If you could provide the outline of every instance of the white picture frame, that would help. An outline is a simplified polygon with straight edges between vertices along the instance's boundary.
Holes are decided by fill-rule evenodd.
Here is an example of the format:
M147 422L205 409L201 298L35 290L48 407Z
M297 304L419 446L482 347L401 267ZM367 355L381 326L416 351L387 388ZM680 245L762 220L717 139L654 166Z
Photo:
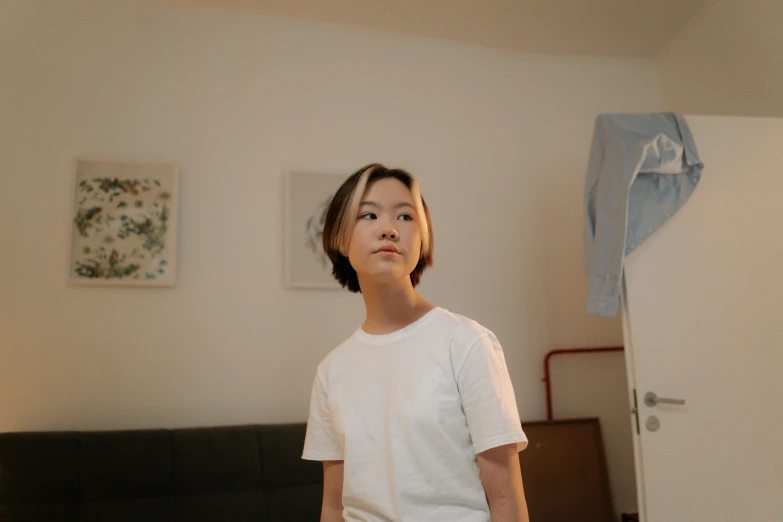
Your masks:
M177 164L90 158L80 157L75 160L75 178L70 228L68 283L78 285L159 287L172 287L176 285L177 272L178 201L179 171Z
M332 198L340 186L348 177L344 174L311 172L298 170L284 172L284 286L289 289L338 290L342 288L332 275L332 264L323 250L322 243L323 220Z

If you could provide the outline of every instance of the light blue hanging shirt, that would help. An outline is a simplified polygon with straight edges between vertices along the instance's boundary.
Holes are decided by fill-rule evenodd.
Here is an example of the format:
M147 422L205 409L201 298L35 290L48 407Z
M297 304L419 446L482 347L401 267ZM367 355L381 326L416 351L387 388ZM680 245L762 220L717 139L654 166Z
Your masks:
M601 115L596 118L584 194L585 207L584 266L590 282L590 290L587 313L604 316L615 316L618 309L624 258L655 232L684 205L698 185L703 169L692 134L684 117L675 113L653 113L649 114L613 114Z

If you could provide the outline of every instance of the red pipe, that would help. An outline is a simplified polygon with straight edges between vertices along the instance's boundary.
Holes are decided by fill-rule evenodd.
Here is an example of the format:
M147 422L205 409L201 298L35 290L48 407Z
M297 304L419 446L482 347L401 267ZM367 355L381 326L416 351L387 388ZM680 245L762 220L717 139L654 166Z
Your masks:
M551 389L551 382L549 364L551 357L562 354L593 352L606 352L625 351L623 346L618 347L579 348L553 350L548 352L544 360L544 371L545 375L542 380L546 383L547 420L553 420Z

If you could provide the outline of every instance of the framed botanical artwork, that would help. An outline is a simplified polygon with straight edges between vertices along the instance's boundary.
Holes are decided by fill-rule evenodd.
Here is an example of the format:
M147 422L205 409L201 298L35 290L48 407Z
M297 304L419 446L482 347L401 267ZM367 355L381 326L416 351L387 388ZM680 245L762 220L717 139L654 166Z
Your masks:
M178 205L178 167L172 164L108 160L80 159L76 161L75 189L71 222L71 236L69 262L69 282L76 284L101 285L158 286L174 286L176 282L177 227Z
M284 281L286 287L297 289L341 289L340 284L332 277L332 265L322 247L322 237L324 221L328 207L336 191L347 178L346 174L333 174L291 171L285 174L284 259Z

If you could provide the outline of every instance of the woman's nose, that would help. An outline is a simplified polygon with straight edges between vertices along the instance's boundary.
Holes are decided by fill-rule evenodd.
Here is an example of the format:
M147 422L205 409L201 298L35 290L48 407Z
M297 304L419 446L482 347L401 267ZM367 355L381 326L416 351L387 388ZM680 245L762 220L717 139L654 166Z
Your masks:
M387 225L385 224L381 227L379 235L381 239L391 239L393 240L398 238L398 234L395 228L391 224Z

